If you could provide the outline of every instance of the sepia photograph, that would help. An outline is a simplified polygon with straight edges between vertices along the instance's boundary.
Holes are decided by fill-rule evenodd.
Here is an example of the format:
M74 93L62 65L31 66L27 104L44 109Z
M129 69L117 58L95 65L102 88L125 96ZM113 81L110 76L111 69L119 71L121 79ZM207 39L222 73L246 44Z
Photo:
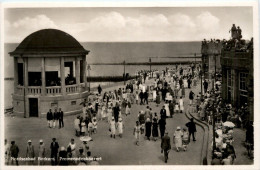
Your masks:
M1 153L3 170L18 166L25 170L29 166L76 166L156 165L170 167L185 165L191 169L196 165L209 167L218 166L222 168L228 165L237 166L246 165L251 169L259 169L254 150L260 146L256 141L255 125L259 120L254 111L256 111L254 89L257 85L254 77L256 73L256 55L259 51L258 17L257 0L249 3L233 3L217 5L186 5L126 5L91 5L37 4L2 4L1 61L2 73L1 101L2 143L4 148Z

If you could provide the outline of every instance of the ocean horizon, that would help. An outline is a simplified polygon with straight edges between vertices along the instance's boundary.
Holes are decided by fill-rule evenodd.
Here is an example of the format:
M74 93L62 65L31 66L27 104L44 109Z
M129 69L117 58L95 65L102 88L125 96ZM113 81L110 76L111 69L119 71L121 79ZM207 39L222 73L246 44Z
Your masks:
M197 54L201 53L201 41L192 41L188 42L79 42L85 49L91 51L87 56L87 63L122 63L123 61L128 62L148 62L150 57L152 58L152 62L162 62L185 61L189 61L192 59L182 58L164 58L162 57L185 56L192 56L196 53ZM91 65L90 76L123 76L124 66L122 65ZM14 51L19 44L20 43L4 43L4 78L12 78L14 75L14 68L13 58L7 53ZM5 108L10 107L12 103L11 95L12 95L14 89L13 84L13 80L4 80L5 96ZM138 70L150 69L150 66L146 65L126 65L125 69L128 74L133 75L137 69ZM151 67L154 69L162 70L167 67L171 67L171 65L156 65ZM98 83L93 83L94 86Z

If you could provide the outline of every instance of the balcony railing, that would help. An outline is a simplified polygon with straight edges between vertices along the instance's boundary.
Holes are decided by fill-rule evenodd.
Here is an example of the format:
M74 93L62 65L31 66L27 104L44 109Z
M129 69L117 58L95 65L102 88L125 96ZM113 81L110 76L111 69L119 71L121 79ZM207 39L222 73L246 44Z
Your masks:
M61 86L49 86L51 87L46 87L46 95L60 95L61 93Z
M85 87L85 83L81 83L78 85L79 84L69 85L65 86L65 92L66 94L70 94L84 92L87 88ZM45 87L45 94L48 96L62 95L62 87L60 86L47 86L49 87ZM42 95L44 91L43 92L42 86L28 86L27 90L27 94L30 95ZM18 86L20 85L16 86L16 94L19 95L24 95L24 86Z
M76 84L74 85L69 85L65 86L66 90L66 92L67 94L72 93L77 93L78 91L78 85Z
M28 89L28 94L29 94L32 95L30 94L37 95L41 94L41 86L29 86Z

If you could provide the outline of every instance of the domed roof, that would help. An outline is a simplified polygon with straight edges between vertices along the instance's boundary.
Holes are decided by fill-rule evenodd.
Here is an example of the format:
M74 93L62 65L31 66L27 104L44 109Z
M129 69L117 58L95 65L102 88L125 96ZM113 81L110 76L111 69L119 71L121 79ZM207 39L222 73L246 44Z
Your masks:
M26 37L13 52L10 52L10 55L32 55L34 56L46 54L57 54L61 55L63 54L67 55L72 54L86 55L89 51L84 49L81 45L75 38L68 34L62 31L55 29L44 29L35 32Z

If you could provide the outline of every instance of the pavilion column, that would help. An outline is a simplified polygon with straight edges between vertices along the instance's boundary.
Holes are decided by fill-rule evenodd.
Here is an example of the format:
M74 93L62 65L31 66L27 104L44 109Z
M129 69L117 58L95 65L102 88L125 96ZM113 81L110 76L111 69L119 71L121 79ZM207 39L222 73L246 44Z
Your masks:
M78 57L75 57L75 61L76 73L76 83L79 91L80 81L80 61Z
M23 59L24 63L24 117L29 117L29 111L28 100L27 96L28 92L28 57L24 57Z
M66 95L65 79L65 74L64 76L65 72L64 65L64 57L61 57L60 60L60 69L61 83L61 87L62 95Z
M18 92L17 91L18 81L18 61L17 63L18 58L16 57L14 57L14 93Z
M42 82L41 93L44 97L46 94L46 86L45 71L45 57L43 57L41 63L41 72Z
M87 83L86 70L87 64L86 60L86 56L84 55L82 56L83 62L83 81L85 84L85 92L87 89Z

